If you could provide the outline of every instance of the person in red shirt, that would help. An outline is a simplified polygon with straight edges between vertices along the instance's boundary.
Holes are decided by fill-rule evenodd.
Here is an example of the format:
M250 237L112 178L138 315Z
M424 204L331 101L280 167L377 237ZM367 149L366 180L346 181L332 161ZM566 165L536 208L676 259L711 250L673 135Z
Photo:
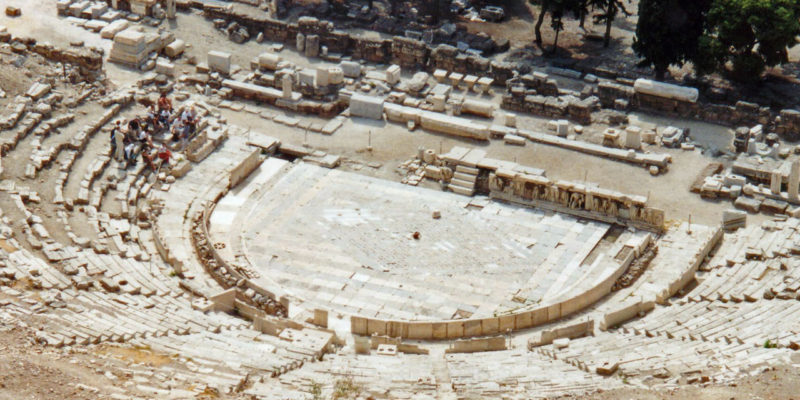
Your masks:
M171 157L171 153L169 149L165 146L162 144L158 152L158 156L162 161L162 165L165 164L169 164Z

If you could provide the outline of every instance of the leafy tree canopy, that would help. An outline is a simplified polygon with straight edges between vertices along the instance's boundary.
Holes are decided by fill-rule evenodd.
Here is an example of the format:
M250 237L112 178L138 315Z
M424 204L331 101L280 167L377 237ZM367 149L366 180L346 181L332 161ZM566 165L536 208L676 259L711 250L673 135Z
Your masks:
M796 38L800 33L800 2L796 0L714 0L706 18L705 31L699 40L698 50L694 60L698 72L705 73L716 71L728 71L735 80L754 80L759 78L767 66L773 66L788 61L788 49L798 43Z
M705 16L711 4L711 0L640 0L638 12L639 18L634 39L633 48L636 54L644 60L639 65L649 65L653 67L656 73L657 79L663 79L669 65L680 65L695 58L698 45L698 40L703 33Z

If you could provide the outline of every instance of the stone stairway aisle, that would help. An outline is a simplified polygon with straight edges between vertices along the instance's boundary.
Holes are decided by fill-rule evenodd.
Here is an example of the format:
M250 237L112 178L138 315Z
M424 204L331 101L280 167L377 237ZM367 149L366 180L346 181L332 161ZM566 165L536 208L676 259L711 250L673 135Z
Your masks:
M453 192L468 196L474 195L476 182L479 171L477 168L461 165L457 165L453 178L450 182L449 187Z
M458 398L454 390L445 358L444 347L436 348L430 350L430 355L432 362L434 375L437 383L438 399L441 400L455 400Z

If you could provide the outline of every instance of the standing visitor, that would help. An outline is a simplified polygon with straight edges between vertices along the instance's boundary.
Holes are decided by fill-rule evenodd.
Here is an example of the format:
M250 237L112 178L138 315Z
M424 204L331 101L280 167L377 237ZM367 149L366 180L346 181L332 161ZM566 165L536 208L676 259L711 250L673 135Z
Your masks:
M124 150L125 144L124 145L125 140L126 132L121 126L121 121L117 121L117 127L119 128L112 132L114 142L113 151L113 158L118 162L122 162L125 158Z

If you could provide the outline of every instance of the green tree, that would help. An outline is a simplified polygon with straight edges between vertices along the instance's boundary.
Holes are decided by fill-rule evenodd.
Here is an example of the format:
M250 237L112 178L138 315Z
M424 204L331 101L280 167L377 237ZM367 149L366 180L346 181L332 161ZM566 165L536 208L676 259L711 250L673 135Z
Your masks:
M750 81L759 79L766 67L780 64L788 61L788 49L797 44L797 37L800 33L800 0L714 0L706 19L704 34L698 41L698 50L693 60L697 71L702 74L716 71L727 72L732 79L743 81Z
M699 39L703 33L705 18L712 0L640 0L638 10L638 21L632 48L638 56L642 58L641 66L652 66L655 72L657 80L663 80L669 65L681 65L695 58Z

